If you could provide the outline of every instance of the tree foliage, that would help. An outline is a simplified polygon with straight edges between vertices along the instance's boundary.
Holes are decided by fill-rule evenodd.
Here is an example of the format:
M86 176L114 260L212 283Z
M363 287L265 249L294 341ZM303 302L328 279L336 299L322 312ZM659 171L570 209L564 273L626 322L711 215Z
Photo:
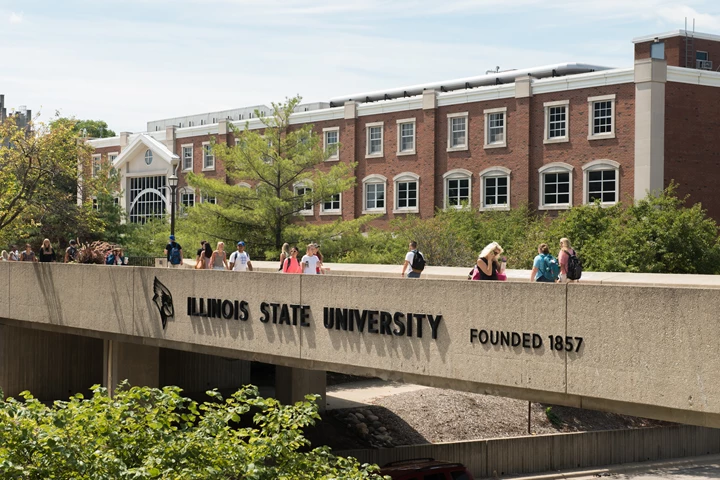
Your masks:
M51 123L53 127L59 124L65 124L72 125L72 129L79 137L86 138L103 138L116 136L115 132L109 128L106 122L101 120L79 120L72 118L59 117Z
M80 394L49 406L33 398L29 392L23 392L24 401L0 398L0 474L3 479L42 480L51 478L89 480L144 479L216 479L221 480L246 479L263 480L312 478L317 479L380 479L376 466L360 465L355 459L334 456L327 447L311 448L301 430L319 419L315 396L307 396L306 401L284 406L274 399L259 397L256 387L246 387L224 400L217 391L207 392L214 400L200 404L182 396L177 386L160 389L131 387L124 383L111 399L105 388L94 386L92 398L86 399ZM252 417L252 426L242 427L241 420Z
M242 130L230 126L238 144L230 146L215 144L212 151L225 166L230 185L223 179L218 180L192 174L187 175L190 185L218 198L218 204L203 203L190 210L191 219L202 224L208 236L250 239L257 247L279 249L284 241L283 235L286 228L300 218L300 212L354 186L356 180L352 175L354 165L346 162L324 163L332 152L325 151L321 137L312 133L312 125L306 124L297 128L290 125L290 117L301 98L296 96L282 104L272 104L273 114L267 118L256 112L265 126L263 132L247 129ZM242 188L235 185L241 182L249 184L253 188Z

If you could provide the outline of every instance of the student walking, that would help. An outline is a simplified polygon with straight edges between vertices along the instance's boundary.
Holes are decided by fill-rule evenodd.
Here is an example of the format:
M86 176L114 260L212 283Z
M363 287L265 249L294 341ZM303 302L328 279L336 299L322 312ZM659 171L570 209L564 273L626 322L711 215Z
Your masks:
M70 240L69 245L66 249L64 259L64 263L76 262L79 253L76 240L72 239L74 240Z
M503 251L502 247L496 242L492 242L483 249L479 255L477 260L478 280L498 280L498 274L500 270L500 266L498 259Z
M558 254L558 262L560 266L559 283L566 283L568 280L568 267L569 259L571 255L575 256L575 251L571 247L569 239L564 237L560 239L560 250Z
M322 264L319 259L315 254L315 248L313 244L308 244L306 248L306 254L301 258L302 270L302 274L310 274L315 275L318 273L318 269L322 267Z
M246 245L244 241L237 242L237 250L231 254L229 262L230 262L229 269L233 271L245 271L247 270L252 271L253 269L250 259L249 254L245 250Z
M43 242L39 252L39 262L44 263L55 262L56 258L55 257L55 253L53 248L51 245L50 240L46 238Z
M401 274L402 277L405 277L405 273L409 266L407 278L419 278L425 266L425 259L421 252L417 250L417 242L411 241L409 244L409 250L405 257Z
M169 242L166 246L164 252L168 262L169 266L174 268L178 268L183 265L183 259L182 246L178 243L177 243L174 235L169 235Z
M218 242L217 246L217 250L213 252L210 263L213 270L229 270L226 253L224 250L224 242Z
M284 243L282 246L280 257L280 262L279 271L283 271L285 259L290 258L290 247L288 243Z
M294 274L302 274L302 267L297 257L299 253L298 249L295 247L291 247L289 250L289 256L285 260L282 269L283 273Z
M38 260L35 254L32 250L32 247L29 243L25 245L25 250L20 254L19 261L28 262L37 262Z
M538 248L538 255L534 258L530 281L533 282L537 282L554 283L558 278L560 270L557 259L550 254L548 246L546 243L541 243Z

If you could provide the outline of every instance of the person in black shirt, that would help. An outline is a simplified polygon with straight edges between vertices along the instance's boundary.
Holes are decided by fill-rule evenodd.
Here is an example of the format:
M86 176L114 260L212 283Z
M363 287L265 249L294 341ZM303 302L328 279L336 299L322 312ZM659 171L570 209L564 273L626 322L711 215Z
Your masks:
M170 265L176 267L183 264L183 260L182 249L181 245L175 241L175 235L170 235L169 239L169 243L166 245L164 253L169 264Z
M503 251L502 247L496 242L492 242L486 246L480 254L477 261L477 265L480 275L480 280L498 280L498 271L500 267L497 260Z
M54 250L50 243L50 240L46 238L43 241L38 257L39 257L39 261L44 263L51 262L55 262L56 259Z

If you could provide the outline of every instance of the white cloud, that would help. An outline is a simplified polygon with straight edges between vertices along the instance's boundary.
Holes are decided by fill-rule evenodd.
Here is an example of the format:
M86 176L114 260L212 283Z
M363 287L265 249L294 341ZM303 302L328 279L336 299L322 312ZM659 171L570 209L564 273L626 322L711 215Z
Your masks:
M22 23L23 19L23 14L21 11L20 13L12 12L9 17L9 19L10 23L14 24L18 24Z

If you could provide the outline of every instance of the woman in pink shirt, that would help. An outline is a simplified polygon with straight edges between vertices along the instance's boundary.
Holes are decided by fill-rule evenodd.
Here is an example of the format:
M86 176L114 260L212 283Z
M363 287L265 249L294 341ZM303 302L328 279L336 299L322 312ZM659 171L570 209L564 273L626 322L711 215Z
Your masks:
M567 272L569 259L570 255L575 255L574 251L571 247L570 242L568 238L560 238L560 251L558 255L558 260L560 267L559 283L567 283Z
M297 258L298 254L298 251L296 247L292 247L290 250L290 256L284 260L282 269L283 273L298 274L302 273L302 268Z

